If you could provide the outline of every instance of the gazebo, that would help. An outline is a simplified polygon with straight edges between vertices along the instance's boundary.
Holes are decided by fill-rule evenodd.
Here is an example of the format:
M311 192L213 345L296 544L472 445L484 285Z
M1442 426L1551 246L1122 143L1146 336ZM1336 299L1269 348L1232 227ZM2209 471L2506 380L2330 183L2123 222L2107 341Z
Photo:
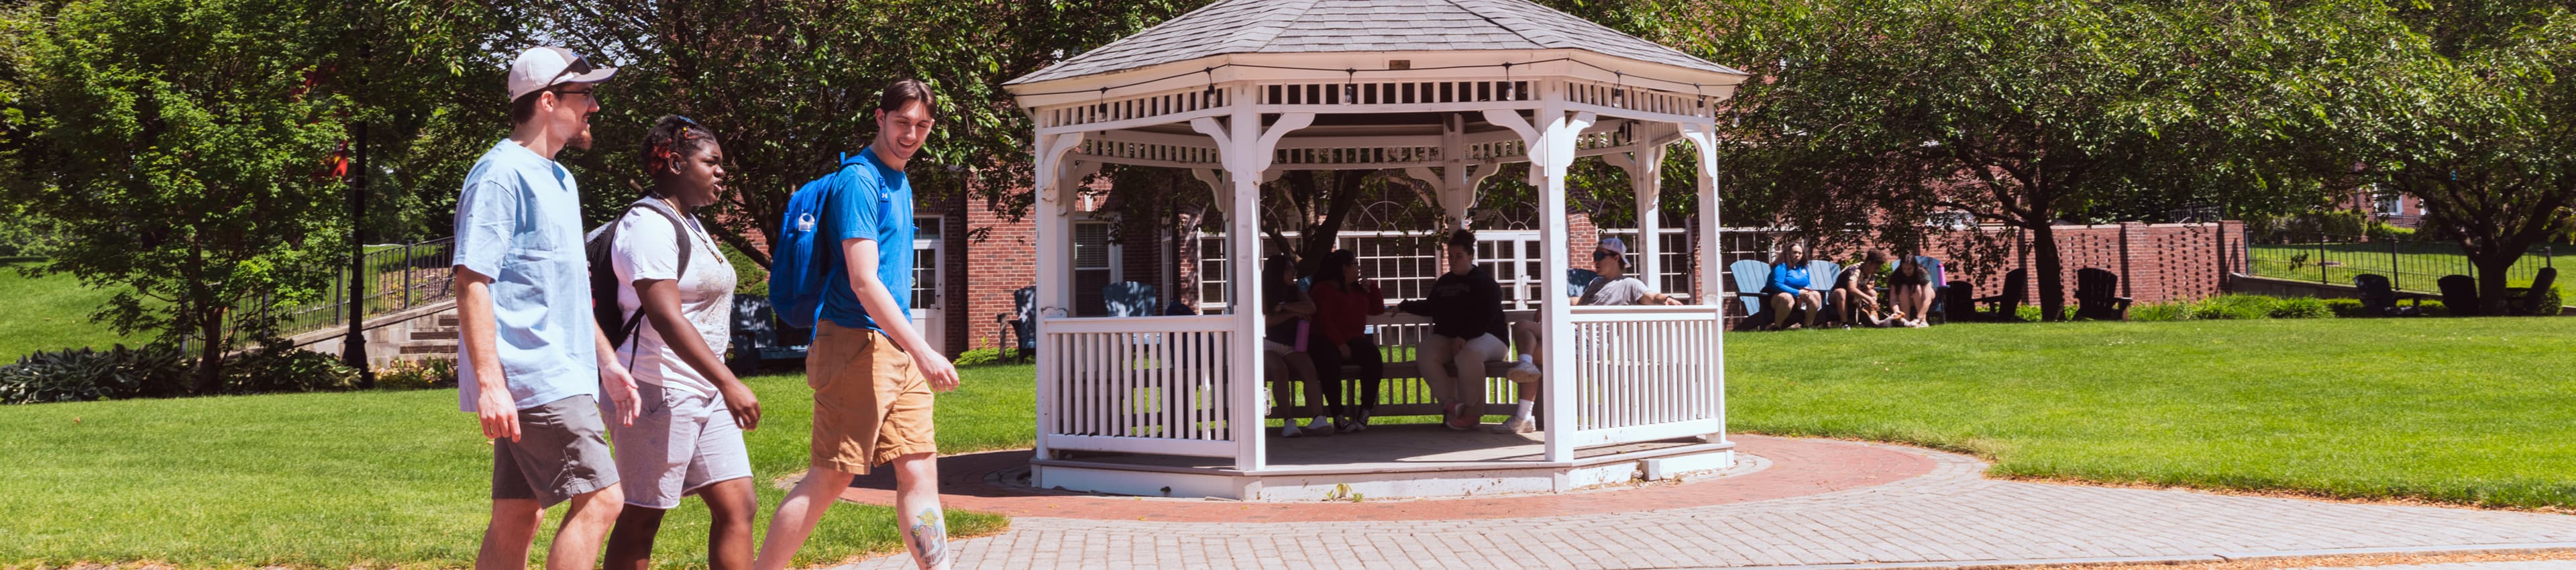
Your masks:
M1720 262L1695 263L1703 294L1684 307L1573 307L1558 301L1517 317L1545 323L1542 430L1527 452L1395 460L1274 462L1266 433L1260 303L1237 302L1223 315L1071 318L1073 188L1106 163L1187 169L1210 185L1226 222L1230 300L1257 296L1259 185L1291 170L1344 169L1399 170L1430 185L1449 224L1465 228L1481 182L1507 163L1527 161L1542 219L1543 275L1557 282L1568 276L1565 174L1576 158L1597 156L1632 174L1643 235L1656 235L1661 168L1669 146L1685 141L1696 152L1701 256L1717 252L1715 110L1746 74L1523 0L1223 0L1006 84L1034 121L1037 206L1037 439L1031 474L1036 487L1137 495L1289 500L1361 495L1372 497L1441 496L1502 492L1550 492L1729 468L1736 460L1724 429ZM1394 318L1375 320L1385 345L1418 338L1423 320ZM1657 283L1659 243L1647 238L1635 263L1643 279ZM1488 392L1508 399L1509 383L1488 378Z

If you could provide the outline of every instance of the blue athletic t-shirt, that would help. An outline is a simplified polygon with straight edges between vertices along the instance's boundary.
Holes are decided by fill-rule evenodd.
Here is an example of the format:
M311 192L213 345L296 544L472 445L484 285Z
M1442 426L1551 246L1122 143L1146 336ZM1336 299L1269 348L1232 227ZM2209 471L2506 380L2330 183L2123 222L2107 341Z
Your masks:
M915 228L913 224L913 194L905 173L882 164L870 146L857 153L864 159L831 195L831 203L824 208L820 241L828 251L830 272L819 318L847 328L883 330L865 309L855 294L842 258L840 244L847 239L874 239L880 257L876 272L908 323Z

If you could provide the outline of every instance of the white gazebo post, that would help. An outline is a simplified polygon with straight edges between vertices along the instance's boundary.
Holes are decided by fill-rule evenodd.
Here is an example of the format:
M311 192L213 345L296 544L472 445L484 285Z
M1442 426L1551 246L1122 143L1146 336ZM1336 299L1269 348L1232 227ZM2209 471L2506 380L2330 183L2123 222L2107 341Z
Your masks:
M1488 120L1520 134L1526 142L1531 163L1529 183L1538 189L1541 226L1542 283L1555 283L1565 278L1571 266L1565 252L1569 250L1564 178L1575 156L1577 138L1598 119L1592 111L1567 115L1564 89L1550 84L1540 91L1540 106L1533 122L1510 110L1485 110ZM1571 462L1574 457L1574 441L1566 436L1575 422L1570 405L1576 392L1567 374L1573 369L1565 363L1573 357L1571 341L1573 330L1570 306L1556 292L1563 288L1542 286L1541 323L1544 327L1542 342L1542 398L1546 459L1552 462Z
M1672 134L1673 128L1649 124L1644 126L1632 125L1634 146L1625 152L1601 155L1605 162L1622 169L1629 175L1634 196L1637 228L1639 235L1635 250L1637 257L1628 273L1638 278L1652 288L1660 289L1660 191L1663 160L1668 150L1664 135Z
M1191 120L1193 129L1213 139L1232 191L1227 197L1230 282L1229 307L1233 307L1238 334L1230 347L1236 354L1249 356L1232 360L1230 379L1233 394L1232 417L1228 420L1240 454L1235 458L1238 470L1257 471L1266 466L1262 405L1264 371L1259 355L1264 354L1260 333L1263 321L1261 267L1258 230L1260 182L1271 164L1278 141L1288 133L1311 124L1315 116L1311 113L1286 113L1265 130L1255 109L1245 102L1252 99L1248 89L1230 88L1226 107L1233 111L1225 125L1210 116Z
M1679 125L1683 135L1695 148L1698 164L1696 180L1698 215L1702 230L1699 240L1698 281L1701 285L1699 304L1710 306L1720 315L1718 322L1723 323L1724 304L1732 300L1723 294L1723 285L1719 280L1723 261L1720 248L1720 206L1717 179L1718 156L1715 122L1703 123L1686 123ZM1725 393L1720 389L1716 394L1718 426L1725 425ZM1714 335L1714 346L1709 347L1713 354L1724 355L1723 334ZM1715 362L1717 377L1724 379L1725 361L1721 358ZM1704 437L1713 443L1726 441L1723 431Z
M1073 202L1071 184L1067 179L1069 171L1068 156L1081 142L1084 134L1075 132L1055 135L1041 135L1036 139L1033 188L1037 196L1035 248L1036 265L1034 279L1038 283L1069 282L1071 246L1069 217ZM1043 319L1048 309L1070 306L1068 292L1062 287L1037 287L1031 318ZM1039 370L1056 369L1064 357L1060 350L1047 350L1042 347L1036 359ZM1035 385L1035 397L1043 401L1062 397L1045 375ZM1041 426L1052 425L1057 419L1053 407L1041 406L1034 419ZM1049 458L1053 452L1045 438L1038 438L1034 454L1040 458Z

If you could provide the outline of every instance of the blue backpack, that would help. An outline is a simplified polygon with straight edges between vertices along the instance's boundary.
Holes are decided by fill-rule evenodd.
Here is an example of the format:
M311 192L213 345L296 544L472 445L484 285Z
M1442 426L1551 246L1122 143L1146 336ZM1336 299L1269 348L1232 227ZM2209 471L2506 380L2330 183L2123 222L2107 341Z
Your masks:
M830 272L838 269L839 251L818 242L824 210L829 205L831 195L851 169L861 164L862 157L844 154L839 161L840 169L803 185L791 195L785 210L777 244L773 246L768 295L778 319L792 327L811 328L817 321Z

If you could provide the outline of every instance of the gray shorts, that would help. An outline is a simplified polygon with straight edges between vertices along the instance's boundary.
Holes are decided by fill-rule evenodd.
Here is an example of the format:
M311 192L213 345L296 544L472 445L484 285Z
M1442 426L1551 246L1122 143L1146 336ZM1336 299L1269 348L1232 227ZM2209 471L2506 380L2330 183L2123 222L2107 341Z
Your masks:
M493 499L535 499L547 508L583 494L601 490L617 483L620 478L603 435L604 423L598 406L588 394L565 398L517 411L521 440L515 443L505 438L494 439Z
M639 411L631 426L610 425L618 471L625 476L621 485L627 505L666 510L677 507L682 497L694 494L709 484L752 476L743 434L722 401L645 382L637 382ZM611 414L616 410L613 401L602 407Z

